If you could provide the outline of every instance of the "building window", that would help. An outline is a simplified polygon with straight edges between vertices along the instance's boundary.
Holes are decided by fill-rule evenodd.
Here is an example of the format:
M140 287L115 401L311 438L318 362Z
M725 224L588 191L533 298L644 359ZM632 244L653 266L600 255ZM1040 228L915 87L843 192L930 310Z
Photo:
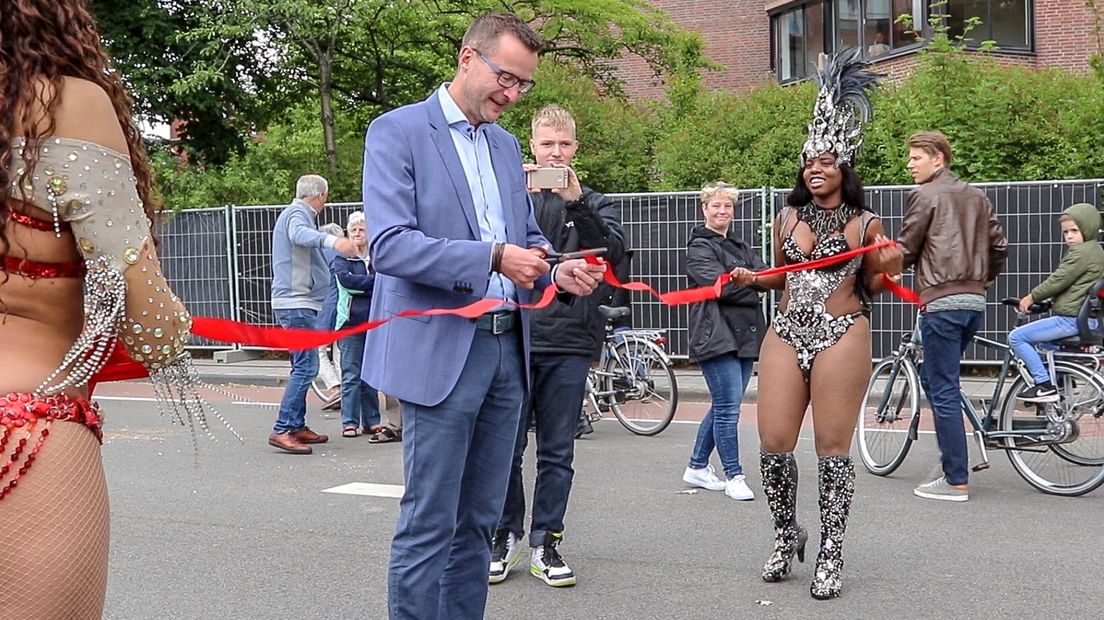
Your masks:
M1031 0L949 0L943 10L948 16L949 35L953 37L963 35L965 21L973 16L981 19L981 25L966 34L969 44L976 45L983 41L992 40L1002 49L1019 50L1032 50L1032 11Z
M924 15L923 0L865 0L864 5L863 48L867 57L872 58L890 53L897 50L918 45L917 38L906 25L898 22L902 15Z
M816 1L775 15L772 20L775 34L775 68L780 81L785 82L807 78L815 66L818 55L824 51L824 2Z
M903 24L897 22L902 15L912 15L914 27L927 30L927 17L932 10L944 14L952 37L962 34L966 20L975 16L981 19L981 25L966 35L972 46L986 40L994 40L1001 49L1032 50L1033 0L948 0L931 8L932 0L817 0L807 3L794 2L785 4L783 10L772 10L773 63L779 82L786 82L803 79L809 76L816 64L817 55L823 51L832 50L856 47L871 59L919 46L922 42Z

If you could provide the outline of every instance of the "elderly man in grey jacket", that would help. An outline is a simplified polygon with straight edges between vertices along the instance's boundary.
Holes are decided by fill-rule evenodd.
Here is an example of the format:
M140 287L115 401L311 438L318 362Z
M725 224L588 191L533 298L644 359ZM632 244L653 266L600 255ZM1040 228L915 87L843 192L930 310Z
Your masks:
M328 194L328 183L322 176L305 174L297 180L295 200L279 214L273 233L272 244L273 276L271 302L277 323L284 328L314 328L328 288L329 273L322 252L322 248L329 248L347 256L356 256L355 243L350 239L317 231L316 217L324 210ZM314 432L305 424L306 394L318 370L318 359L315 350L291 352L291 372L269 444L286 452L297 454L312 454L310 444L327 442L328 437Z

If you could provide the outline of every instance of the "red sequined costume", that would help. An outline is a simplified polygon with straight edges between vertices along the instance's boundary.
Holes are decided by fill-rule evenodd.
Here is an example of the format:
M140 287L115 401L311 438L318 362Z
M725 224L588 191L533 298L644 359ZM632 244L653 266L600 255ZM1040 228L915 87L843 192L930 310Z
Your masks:
M59 364L31 393L0 393L0 524L0 618L41 619L84 619L101 617L106 589L109 521L107 489L100 452L101 418L98 407L80 396L120 343L134 360L148 368L160 403L176 418L206 428L204 405L196 395L196 374L184 349L190 326L189 314L167 285L153 248L150 221L139 198L129 156L96 144L70 138L50 137L30 146L14 138L8 172L11 185L6 204L9 240L21 227L35 230L24 235L33 245L10 244L3 255L5 278L0 283L28 295L28 282L82 277L83 326ZM48 234L77 247L83 260L48 264L29 260L25 247L49 247ZM31 174L25 175L25 147L38 156ZM53 217L47 220L30 214L41 211ZM52 290L46 281L43 295Z
M102 444L101 421L97 406L84 399L65 395L54 395L41 398L29 393L10 393L0 397L0 460L0 501L13 490L30 468L44 444L54 421L70 421L87 426ZM17 258L7 255L4 259L6 273L32 279L82 277L87 273L84 261L80 260L61 263L46 263ZM5 205L11 222L41 231L67 232L71 229L67 223L59 222L56 229L53 222L42 220L15 210L9 205ZM25 430L28 435L38 437L29 449L27 437L13 440L18 429Z

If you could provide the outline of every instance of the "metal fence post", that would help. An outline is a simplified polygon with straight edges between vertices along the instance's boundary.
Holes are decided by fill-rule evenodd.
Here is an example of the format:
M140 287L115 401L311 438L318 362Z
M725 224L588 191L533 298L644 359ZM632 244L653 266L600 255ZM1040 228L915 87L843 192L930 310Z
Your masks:
M769 267L773 265L773 259L772 226L774 209L773 198L773 188L764 185L760 190L760 226L760 256L764 263ZM764 315L768 320L773 319L775 307L773 291L769 291L761 297L761 305Z
M225 205L226 232L227 236L226 240L228 271L230 275L229 290L231 305L232 320L240 321L239 301L240 303L238 284L241 273L238 267L238 255L236 241L237 237L236 230L235 205ZM240 344L235 343L232 348L237 351L241 348Z

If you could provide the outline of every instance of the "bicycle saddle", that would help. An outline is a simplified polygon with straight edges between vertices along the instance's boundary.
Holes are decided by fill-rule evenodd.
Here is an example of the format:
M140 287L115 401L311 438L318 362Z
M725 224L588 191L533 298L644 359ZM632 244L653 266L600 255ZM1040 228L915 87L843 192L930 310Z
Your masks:
M607 320L615 320L621 318L628 317L631 313L631 308L625 307L613 307L605 305L599 305L598 308L599 313Z

